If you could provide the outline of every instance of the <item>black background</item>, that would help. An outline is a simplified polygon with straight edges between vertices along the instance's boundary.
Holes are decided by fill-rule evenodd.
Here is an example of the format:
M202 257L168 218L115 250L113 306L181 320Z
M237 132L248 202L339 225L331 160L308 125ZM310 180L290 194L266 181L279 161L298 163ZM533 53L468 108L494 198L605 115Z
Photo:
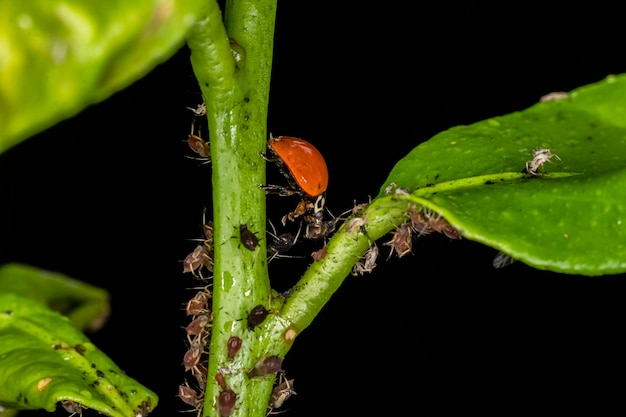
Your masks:
M590 278L538 271L519 263L497 271L490 266L495 250L467 240L452 241L440 235L416 239L411 255L386 261L388 247L383 247L377 270L363 277L349 277L288 354L283 365L298 394L285 403L286 416L404 415L447 416L473 412L483 415L534 414L616 416L626 413L624 342L626 284L623 275ZM624 21L625 6L615 1L556 7L547 3L463 2L405 6L346 1L327 7L311 1L281 1L278 8L269 123L271 134L298 136L311 141L325 154L331 177L327 197L329 208L337 214L375 195L396 161L418 144L444 129L527 108L551 91L565 91L626 71ZM188 409L175 395L185 376L181 363L185 348L183 306L197 282L182 273L181 260L196 244L188 239L198 238L202 208L210 204L209 166L192 160L186 142L192 116L187 108L202 102L185 47L134 85L0 156L0 262L18 261L54 270L108 289L112 295L112 315L106 327L89 337L128 373L161 396L153 416L171 416ZM278 259L271 264L275 278L286 286L310 259ZM274 209L270 200L270 217L277 221L284 212ZM308 256L312 250L301 246L301 254Z

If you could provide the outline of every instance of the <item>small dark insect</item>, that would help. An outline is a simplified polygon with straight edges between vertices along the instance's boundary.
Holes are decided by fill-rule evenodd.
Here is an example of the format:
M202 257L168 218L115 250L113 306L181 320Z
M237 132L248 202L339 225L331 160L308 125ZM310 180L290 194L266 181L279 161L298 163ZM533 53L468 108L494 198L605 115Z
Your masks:
M269 231L267 232L272 238L271 242L268 243L268 250L269 254L268 262L272 261L274 258L281 257L292 257L290 256L284 255L281 253L288 251L294 246L298 239L300 235L301 228L299 228L295 236L290 233L285 233L278 235L276 230L272 222L268 220L270 225L272 229L272 232Z
M280 371L284 359L274 355L263 358L264 359L258 360L253 369L248 372L248 378L258 377L262 377Z
M259 241L256 235L248 229L247 225L243 224L240 224L240 240L244 247L253 252L257 246Z
M242 345L242 339L236 336L231 336L228 341L227 344L227 360L232 361L237 353L238 353Z
M76 402L69 400L63 400L61 403L62 407L68 412L70 413L70 417L72 417L77 414L81 417L82 417L82 411L87 408Z
M142 401L142 402L137 408L137 413L135 417L146 417L152 410L152 405L151 403L146 401Z
M220 417L229 417L232 413L234 409L236 402L236 394L232 389L228 388L219 393L218 404L218 409Z
M255 327L263 322L267 316L269 312L263 305L256 305L251 311L248 316L247 321L247 325L249 330L253 330Z

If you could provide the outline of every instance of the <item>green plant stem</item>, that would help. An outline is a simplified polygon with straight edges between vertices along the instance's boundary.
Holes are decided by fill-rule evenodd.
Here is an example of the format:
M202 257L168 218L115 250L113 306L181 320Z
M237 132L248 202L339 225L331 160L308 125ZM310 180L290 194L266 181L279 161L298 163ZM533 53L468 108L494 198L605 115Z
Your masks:
M227 2L224 24L216 2L208 1L206 17L194 26L188 36L188 44L192 52L191 61L206 104L213 171L214 270L213 287L213 323L209 352L208 376L203 414L207 416L219 416L219 396L226 388L217 383L215 376L222 373L228 389L235 391L237 398L231 416L265 416L275 374L260 378L248 378L247 373L264 354L265 338L259 336L261 329L248 330L246 318L255 306L262 305L269 309L270 287L267 269L267 256L264 242L266 217L265 208L265 192L259 186L265 183L265 162L260 153L265 151L267 138L266 128L272 55L276 0L240 0ZM251 251L240 243L239 227L243 223L263 242ZM233 335L243 340L242 348L232 362L227 359L227 341Z

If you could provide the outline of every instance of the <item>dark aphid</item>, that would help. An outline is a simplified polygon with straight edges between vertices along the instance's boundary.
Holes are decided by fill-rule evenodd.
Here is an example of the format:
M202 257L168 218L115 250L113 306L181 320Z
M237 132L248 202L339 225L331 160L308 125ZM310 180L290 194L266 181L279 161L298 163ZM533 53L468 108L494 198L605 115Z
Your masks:
M232 389L228 388L219 393L218 404L218 410L220 417L229 417L232 413L234 409L236 402L236 394Z
M242 245L251 251L254 251L257 246L259 241L256 235L248 229L247 225L241 223L240 228L240 238Z
M147 401L142 401L142 402L137 408L137 412L135 416L136 417L144 417L148 416L151 412L152 410L152 406L151 402Z
M218 372L215 377L215 379L218 384L222 390L227 390L228 388L224 375L220 372Z
M264 358L258 361L255 365L253 369L248 372L248 378L258 377L262 377L280 371L283 362L283 358L273 355Z
M270 225L272 229L272 232L268 231L268 235L272 237L272 239L268 244L268 251L270 255L268 259L268 263L277 257L291 257L286 255L282 255L282 253L286 252L294 246L298 239L300 235L301 228L299 228L295 236L290 233L285 233L278 235L276 230L272 222L268 219Z
M232 361L237 353L238 353L242 345L242 339L236 336L231 336L227 342L227 360Z
M254 330L252 329L263 322L267 316L269 312L263 305L258 305L252 309L248 316L247 321L247 325L249 330Z

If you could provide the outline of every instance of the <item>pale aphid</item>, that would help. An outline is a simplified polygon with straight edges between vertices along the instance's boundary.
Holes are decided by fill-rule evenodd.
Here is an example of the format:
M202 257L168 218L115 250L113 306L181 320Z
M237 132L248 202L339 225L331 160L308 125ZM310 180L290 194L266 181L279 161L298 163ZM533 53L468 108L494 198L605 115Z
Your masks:
M533 150L533 159L526 162L526 166L525 168L526 172L532 175L537 175L540 168L543 169L543 165L547 162L552 163L551 158L555 157L559 160L561 160L559 156L551 152L550 149L544 148Z

